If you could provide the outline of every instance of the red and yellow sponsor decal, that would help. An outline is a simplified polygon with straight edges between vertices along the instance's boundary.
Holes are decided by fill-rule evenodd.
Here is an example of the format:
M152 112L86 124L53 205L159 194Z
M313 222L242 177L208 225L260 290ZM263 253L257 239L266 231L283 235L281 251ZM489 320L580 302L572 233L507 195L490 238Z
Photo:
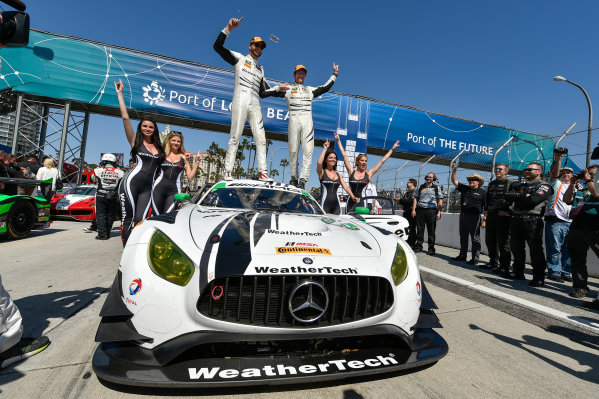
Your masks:
M298 91L297 90L293 90L292 89L291 94L298 94Z
M276 247L276 254L297 253L306 253L326 255L331 255L331 251L325 248L311 247L291 247L288 246L284 247Z
M246 67L250 69L252 69L252 65L246 61L244 64L244 67Z

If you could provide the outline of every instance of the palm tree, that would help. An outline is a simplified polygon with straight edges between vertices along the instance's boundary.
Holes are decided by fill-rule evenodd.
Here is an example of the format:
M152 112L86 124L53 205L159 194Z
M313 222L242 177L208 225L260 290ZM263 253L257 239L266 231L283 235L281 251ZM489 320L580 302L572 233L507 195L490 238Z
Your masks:
M283 169L282 170L282 180L284 183L285 179L284 177L285 175L285 168L289 165L289 161L285 158L282 158L280 161L280 165Z

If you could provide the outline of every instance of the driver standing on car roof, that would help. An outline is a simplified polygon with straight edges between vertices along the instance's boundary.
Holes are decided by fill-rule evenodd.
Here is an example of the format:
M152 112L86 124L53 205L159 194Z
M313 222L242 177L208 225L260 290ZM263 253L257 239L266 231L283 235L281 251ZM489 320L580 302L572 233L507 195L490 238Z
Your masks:
M95 238L99 240L106 240L110 238L110 232L115 216L116 203L118 183L125 173L119 168L115 154L108 153L103 155L99 167L94 170L94 174L92 180L97 181L98 187L97 187L95 203L96 209L96 219L98 235Z

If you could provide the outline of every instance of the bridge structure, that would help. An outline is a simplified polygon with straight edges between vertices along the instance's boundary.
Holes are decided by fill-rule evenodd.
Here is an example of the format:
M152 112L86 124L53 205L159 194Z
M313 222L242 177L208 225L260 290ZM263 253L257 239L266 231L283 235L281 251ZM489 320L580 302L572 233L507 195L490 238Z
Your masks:
M2 101L14 100L16 113L11 152L18 153L21 128L20 117L23 109L35 110L41 124L39 139L35 144L40 152L50 145L58 154L60 166L66 161L84 161L90 113L120 117L117 98L112 82L121 79L124 84L124 95L132 118L153 117L157 122L208 131L228 132L234 78L233 71L91 41L31 29L29 46L0 50L1 63L0 88ZM545 136L440 114L363 97L358 95L329 92L314 100L313 113L316 143L332 138L335 130L341 135L347 155L352 158L359 153L383 154L399 139L402 150L394 153L394 157L446 165L459 158L461 167L490 171L495 162L507 163L513 171L521 170L530 162L541 162L547 170L552 160L553 139ZM271 97L261 100L266 137L287 142L287 106L283 99ZM267 79L272 86L282 82ZM252 134L247 126L244 135Z

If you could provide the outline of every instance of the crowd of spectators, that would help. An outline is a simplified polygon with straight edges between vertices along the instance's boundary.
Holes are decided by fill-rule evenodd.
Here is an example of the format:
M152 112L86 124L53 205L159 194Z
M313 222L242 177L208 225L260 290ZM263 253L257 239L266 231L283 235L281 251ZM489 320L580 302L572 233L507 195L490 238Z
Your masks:
M457 165L452 165L452 182L460 194L459 210L460 253L453 259L475 265L514 280L525 280L526 245L529 252L533 271L529 286L543 288L547 279L558 282L573 282L569 295L575 298L585 298L589 295L587 263L587 255L589 248L599 257L599 177L596 173L599 165L592 165L575 175L570 167L562 167L563 155L556 151L547 181L543 177L543 166L537 163L530 163L524 170L523 179L517 181L509 178L509 165L497 164L494 171L495 177L485 189L483 177L475 173L467 177L468 185L460 183L457 178ZM410 179L403 194L394 198L403 208L403 216L409 221L410 231L407 242L417 252L423 251L424 231L428 232L428 255L434 255L436 221L440 218L443 205L443 193L434 182L436 178L433 172L426 175L426 182L417 188L415 180ZM481 228L486 230L485 240L490 260L488 264L479 262ZM584 301L584 306L599 311L599 300ZM472 257L467 261L469 242L471 242Z

